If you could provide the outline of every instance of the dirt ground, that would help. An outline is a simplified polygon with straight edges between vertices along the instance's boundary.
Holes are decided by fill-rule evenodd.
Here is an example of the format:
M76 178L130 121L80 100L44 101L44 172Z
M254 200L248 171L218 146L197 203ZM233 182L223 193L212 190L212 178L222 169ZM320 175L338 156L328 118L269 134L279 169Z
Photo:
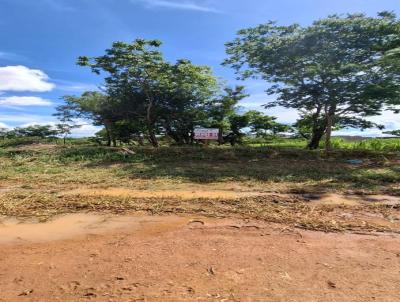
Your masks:
M1 220L0 229L0 301L235 301L400 301L400 235L390 233L363 235L347 233L328 233L300 230L282 225L252 220L228 219L216 219L188 216L122 216L91 214L71 214L57 217L45 223L37 224L33 221L22 222L8 218Z

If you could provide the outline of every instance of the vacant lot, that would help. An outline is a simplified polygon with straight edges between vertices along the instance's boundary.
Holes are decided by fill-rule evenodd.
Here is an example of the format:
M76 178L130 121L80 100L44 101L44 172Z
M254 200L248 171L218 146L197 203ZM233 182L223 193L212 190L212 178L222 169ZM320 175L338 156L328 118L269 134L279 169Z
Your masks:
M322 153L280 148L226 148L174 147L154 149L146 148L103 148L87 145L66 147L48 144L32 144L2 149L0 156L0 213L3 217L1 226L0 281L3 301L43 301L44 297L50 301L75 301L83 299L106 301L280 301L398 301L400 237L400 164L398 154L361 151L337 151L326 157Z
M310 229L339 231L345 229L397 231L398 197L400 193L400 162L396 154L382 153L338 151L327 158L320 153L300 150L265 148L183 148L175 147L155 149L145 148L128 149L120 148L101 148L94 146L79 146L67 147L37 144L6 149L1 154L0 214L8 216L33 217L43 220L57 214L86 211L107 211L115 213L130 211L145 211L152 214L167 214L174 213L199 214L210 217L229 217L254 218L266 221L287 223L293 226ZM351 159L358 159L357 164L352 163Z

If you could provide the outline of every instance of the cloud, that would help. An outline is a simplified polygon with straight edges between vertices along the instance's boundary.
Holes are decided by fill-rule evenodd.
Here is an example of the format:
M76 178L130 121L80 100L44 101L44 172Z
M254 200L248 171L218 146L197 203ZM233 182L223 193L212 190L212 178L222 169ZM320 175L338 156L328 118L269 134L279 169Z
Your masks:
M18 113L20 114L0 114L0 122L6 122L15 125L24 124L22 123L40 124L44 124L50 122L55 122L56 120L54 117L31 114L22 114Z
M359 130L361 129L349 128L348 128L332 132L332 135L337 136L352 136L371 137L389 137L392 135L384 134L381 129L374 128L366 129L363 131Z
M208 5L195 3L195 1L181 0L130 0L134 3L140 2L144 3L147 7L152 8L156 7L161 8L181 10L197 11L202 12L219 13L220 11Z
M59 90L69 92L75 92L94 91L98 91L100 87L93 84L67 81L63 80L54 80L54 82L58 84L57 85L56 89Z
M13 128L8 125L4 123L0 122L0 129L3 128L10 129Z
M43 71L29 68L24 66L18 65L20 66L10 66L0 67L0 91L25 91L42 92L51 91L55 86L54 84L48 82L49 78Z
M381 115L369 117L367 119L373 122L384 125L385 126L385 130L383 131L391 130L395 130L400 129L400 114L395 114L394 112L390 111L384 111Z
M73 137L89 137L94 135L94 134L102 129L102 127L96 126L94 126L90 124L81 124L82 126L78 128L73 129L70 136Z
M27 59L27 58L21 55L9 52L0 51L0 60L13 61L26 61Z
M11 129L17 127L25 127L35 125L49 125L54 126L59 122L55 117L46 115L22 114L0 114L0 129L2 127ZM71 137L86 137L93 136L96 132L100 131L102 127L92 125L86 120L78 119L74 122L78 125L82 125L80 128L76 128L72 130Z
M0 97L0 106L52 106L52 102L48 100L44 99L40 97L28 96L10 96L6 97Z
M240 101L240 105L247 108L251 108L260 107L263 105L264 105L273 100L273 98L265 93L256 93L252 94Z

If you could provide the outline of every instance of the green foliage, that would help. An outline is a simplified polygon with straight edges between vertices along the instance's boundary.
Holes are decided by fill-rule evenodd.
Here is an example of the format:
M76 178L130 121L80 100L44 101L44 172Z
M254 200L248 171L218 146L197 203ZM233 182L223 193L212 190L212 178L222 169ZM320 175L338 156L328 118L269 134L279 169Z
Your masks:
M298 109L307 112L306 121L310 120L309 124L299 123L300 129L306 127L311 134L309 148L317 148L324 133L327 139L326 145L329 149L331 129L336 125L345 126L362 125L362 127L376 126L366 121L363 117L380 114L385 105L392 105L391 110L398 103L400 87L399 70L392 68L381 68L381 59L388 49L399 42L400 24L393 13L380 13L376 19L362 14L354 14L343 17L336 15L314 22L311 26L303 27L297 24L282 26L272 22L239 31L238 36L234 41L226 44L229 57L224 64L233 67L242 78L258 76L267 81L274 83L267 91L278 96L277 100L269 103L266 107L279 106Z
M45 139L38 137L9 137L11 138L6 138L2 140L0 140L0 148L16 147L20 146L29 145L40 143L47 143L54 142L54 138L43 138Z
M101 144L105 141L107 145L116 146L118 142L128 145L134 141L143 146L145 137L154 146L159 146L160 137L166 136L179 145L194 143L194 127L216 127L220 129L219 144L227 142L234 144L240 141L244 134L242 129L249 125L250 117L236 114L238 102L245 97L244 87L240 86L233 88L221 86L209 67L194 65L190 61L182 59L178 60L174 63L167 62L159 49L161 42L154 40L146 40L138 39L131 43L115 42L110 49L107 49L105 55L98 57L79 57L78 65L90 67L95 74L105 74L105 88L103 92L86 92L79 97L71 96L64 96L65 104L57 108L58 112L56 115L62 118L63 124L77 118L84 118L92 120L94 124L104 126L104 130L98 132L93 140ZM273 118L264 117L260 112L253 130L260 134L262 130L276 132L281 125L272 122Z
M251 129L251 133L255 134L257 136L262 136L275 135L279 133L289 131L290 127L284 124L276 122L276 117L267 116L261 112L255 110L251 110L244 114L248 116L250 129Z
M31 126L15 128L13 131L13 135L16 137L30 137L45 138L49 138L56 137L58 133L58 132L53 126L49 125L33 125Z
M300 148L288 148L284 145L285 140L281 139L278 146L269 145L262 147L239 146L232 148L211 146L207 148L190 146L153 148L149 147L132 147L129 155L119 148L113 148L85 145L61 146L52 148L30 149L29 145L24 148L7 149L0 153L2 170L2 176L10 181L24 178L24 182L36 186L40 191L44 187L54 188L54 184L61 185L64 193L65 188L76 188L78 184L95 185L105 188L114 186L131 188L136 183L135 179L140 179L140 184L147 180L152 186L163 182L172 185L188 181L201 183L235 181L245 182L246 185L258 186L263 189L278 182L278 188L285 187L288 191L313 189L317 187L318 191L356 189L389 189L391 183L395 187L400 179L399 168L396 162L398 155L380 151L358 150L343 150L335 152L327 161L320 150L311 151ZM358 166L349 166L346 161L354 158L363 159L365 164ZM299 141L292 139L290 143ZM393 164L387 165L390 160Z
M395 136L399 136L400 138L400 130L394 130L392 131L387 131L383 133L388 134Z
M374 138L366 139L358 141L347 141L339 138L335 138L332 142L333 147L338 149L357 150L385 151L390 152L400 152L400 139L378 138Z
M147 137L154 146L158 146L158 140L156 134L163 130L178 143L189 142L190 134L201 115L205 103L216 93L218 87L217 81L209 67L194 65L190 61L181 59L174 64L165 61L162 53L159 49L161 42L157 40L150 40L136 39L133 43L115 42L105 55L93 58L79 57L78 64L82 66L88 66L97 74L106 73L105 84L107 95L107 103L111 106L111 110L106 110L111 116L109 120L109 131L113 132L114 122L122 120L135 121L135 125L139 126L139 131L145 131Z

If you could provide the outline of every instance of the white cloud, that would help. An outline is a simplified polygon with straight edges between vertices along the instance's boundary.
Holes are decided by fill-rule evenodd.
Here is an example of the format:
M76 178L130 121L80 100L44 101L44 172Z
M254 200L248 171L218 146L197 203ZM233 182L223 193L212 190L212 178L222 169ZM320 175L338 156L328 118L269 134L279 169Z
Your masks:
M400 114L396 114L391 111L385 111L380 115L367 118L369 120L378 124L381 124L385 126L385 130L395 130L400 129Z
M28 114L0 114L0 128L4 126L5 128L25 127L35 125L49 125L54 126L59 122L55 117L51 116ZM102 128L102 127L92 125L86 120L78 119L74 122L78 125L81 125L81 127L72 130L71 137L87 137L92 136ZM12 123L12 126L8 125Z
M70 136L73 137L88 137L93 136L96 132L100 131L102 127L96 126L94 126L90 124L83 124L81 127L73 129Z
M0 128L12 129L10 128L13 128L8 125L4 123L0 122Z
M367 129L363 131L362 131L359 129L349 128L345 128L347 129L344 129L336 131L333 132L332 135L337 136L352 136L371 137L385 137L390 135L383 134L382 131L376 128Z
M267 115L273 116L277 117L277 121L281 123L288 124L293 124L299 117L299 113L297 110L280 107L275 107L265 110L265 111Z
M27 123L36 124L45 124L51 122L55 122L56 119L53 117L31 114L0 114L0 122L5 122L15 124Z
M0 67L0 91L24 91L43 92L50 91L56 86L53 84L48 82L49 78L43 71L29 68L24 66L18 65L20 66L10 66Z
M146 6L151 8L154 7L173 9L184 10L198 11L203 12L209 12L216 13L220 12L216 9L207 5L195 3L195 1L181 0L130 0L134 3L141 2L145 4Z
M21 127L23 128L33 126L43 126L48 125L54 127L55 127L56 123L53 121L42 121L40 122L30 122L18 125L17 127Z
M94 84L85 83L68 81L62 80L54 80L54 82L58 84L57 85L56 89L59 90L69 92L76 92L93 91L97 91L99 90L99 86L97 86Z
M48 100L44 99L40 97L28 96L9 96L7 97L0 97L0 106L51 106L52 102Z
M257 107L261 108L261 106L266 104L270 101L272 101L271 97L264 93L255 93L257 94L252 94L240 101L240 105L247 108L253 108Z

